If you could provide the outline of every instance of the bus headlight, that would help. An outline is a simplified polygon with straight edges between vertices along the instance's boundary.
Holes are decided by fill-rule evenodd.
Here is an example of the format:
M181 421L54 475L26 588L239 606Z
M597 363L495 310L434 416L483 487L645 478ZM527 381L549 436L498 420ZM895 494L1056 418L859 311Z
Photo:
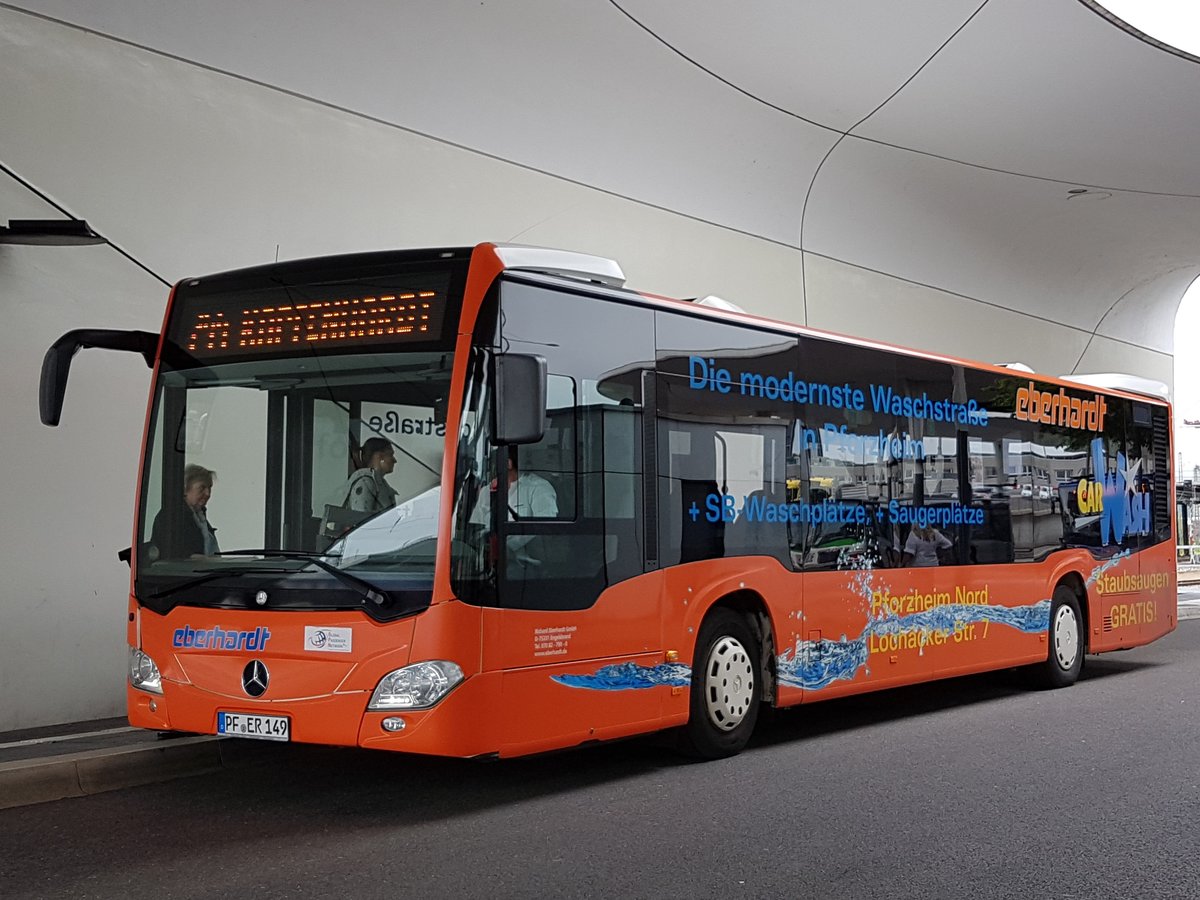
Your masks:
M138 648L130 647L129 664L129 677L130 683L134 688L156 694L162 694L161 676L158 668L153 659Z
M463 679L463 672L456 663L442 660L433 660L413 664L389 673L383 677L373 694L368 706L368 710L414 709L427 708L437 703Z

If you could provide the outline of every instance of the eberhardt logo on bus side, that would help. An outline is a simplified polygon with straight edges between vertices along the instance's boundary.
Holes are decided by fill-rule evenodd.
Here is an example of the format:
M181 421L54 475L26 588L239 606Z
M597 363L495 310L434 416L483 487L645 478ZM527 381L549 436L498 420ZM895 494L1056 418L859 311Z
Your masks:
M172 642L173 648L223 650L242 650L255 651L264 649L272 634L264 625L249 631L226 630L216 626L206 629L194 629L188 624L174 631Z
M1057 393L1038 390L1035 383L1030 381L1028 385L1017 389L1014 418L1035 423L1098 432L1102 432L1108 403L1102 394L1095 394L1093 400L1084 400L1068 396L1065 388L1059 388Z

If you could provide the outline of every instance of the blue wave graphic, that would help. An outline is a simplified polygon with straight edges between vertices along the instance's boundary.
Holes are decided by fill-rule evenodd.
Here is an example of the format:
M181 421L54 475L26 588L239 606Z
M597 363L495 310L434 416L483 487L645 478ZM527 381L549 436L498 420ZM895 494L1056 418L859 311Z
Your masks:
M553 681L570 687L609 691L644 689L663 686L691 686L691 667L683 664L663 664L651 667L643 666L633 663L622 663L606 666L591 675L562 674L551 676Z
M798 642L796 647L777 656L777 676L780 684L814 690L823 688L838 680L852 680L868 661L868 644L866 636L854 641L846 640L844 636L840 641L827 640Z
M779 684L818 691L837 681L852 681L868 663L870 637L916 633L926 638L936 632L951 634L970 624L988 623L1002 625L1030 634L1046 632L1049 627L1051 600L1045 599L1029 605L1011 607L996 605L946 604L905 616L884 613L870 620L860 636L852 641L844 635L839 640L800 641L776 657ZM681 664L664 664L652 667L623 663L604 667L590 675L563 674L552 676L552 680L569 687L610 691L642 689L664 686L690 687L692 672L689 666ZM857 595L869 604L872 598L874 580L879 571L868 568L855 571L845 586L852 595ZM1090 587L1107 571L1132 555L1132 550L1128 549L1115 555L1092 571L1085 584Z
M1048 630L1051 600L1043 600L1031 605L1015 607L965 604L947 604L906 616L885 615L870 621L858 639L849 640L843 635L840 640L798 641L794 648L777 656L777 673L780 684L811 690L821 689L838 680L852 681L867 664L869 653L869 641L872 636L912 633L927 637L936 632L952 634L966 625L986 622L1003 625L1028 633L1040 633Z

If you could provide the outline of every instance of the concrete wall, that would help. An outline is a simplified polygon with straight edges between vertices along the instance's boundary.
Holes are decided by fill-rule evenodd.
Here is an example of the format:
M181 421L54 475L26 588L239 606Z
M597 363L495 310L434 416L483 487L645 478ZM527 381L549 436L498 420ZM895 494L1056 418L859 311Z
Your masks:
M36 385L42 354L54 338L71 327L159 328L167 281L266 261L369 249L508 241L564 247L619 258L634 288L679 296L719 294L757 313L904 344L992 360L1013 357L1053 371L1120 369L1170 381L1169 353L1090 334L1084 329L997 307L799 249L635 200L251 82L9 9L0 11L0 162L33 187L0 173L0 219L61 215L39 192L83 219L154 272L155 278L110 248L0 247L0 293L7 327L0 330L0 375L5 383L0 506L6 517L0 562L0 730L119 714L123 706L127 570L114 553L130 543L134 487L149 375L138 356L91 351L77 356L60 429L41 427L36 413Z
M168 280L273 260L379 248L468 244L490 240L561 246L621 259L631 283L644 290L686 296L718 292L767 315L787 316L802 288L799 251L633 201L43 20L0 9L0 162ZM128 570L114 554L130 542L138 454L149 383L148 371L138 356L86 350L76 357L61 427L51 431L37 421L36 386L43 352L58 335L74 327L159 328L168 288L108 247L65 248L0 246L0 291L9 326L0 332L7 426L0 433L6 467L0 482L0 502L10 514L0 555L7 577L0 589L0 730L119 714L123 705ZM0 172L0 218L62 217L51 205Z

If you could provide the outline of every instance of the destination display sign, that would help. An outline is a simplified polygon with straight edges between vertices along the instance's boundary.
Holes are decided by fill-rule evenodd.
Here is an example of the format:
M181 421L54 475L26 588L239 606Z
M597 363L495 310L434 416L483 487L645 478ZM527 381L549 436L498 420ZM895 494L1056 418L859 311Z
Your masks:
M433 290L400 292L377 292L366 295L341 295L323 299L298 300L249 305L216 297L189 309L179 321L176 331L178 344L195 356L240 355L259 352L295 352L306 346L347 346L361 344L424 342L441 337L445 314L445 295Z

